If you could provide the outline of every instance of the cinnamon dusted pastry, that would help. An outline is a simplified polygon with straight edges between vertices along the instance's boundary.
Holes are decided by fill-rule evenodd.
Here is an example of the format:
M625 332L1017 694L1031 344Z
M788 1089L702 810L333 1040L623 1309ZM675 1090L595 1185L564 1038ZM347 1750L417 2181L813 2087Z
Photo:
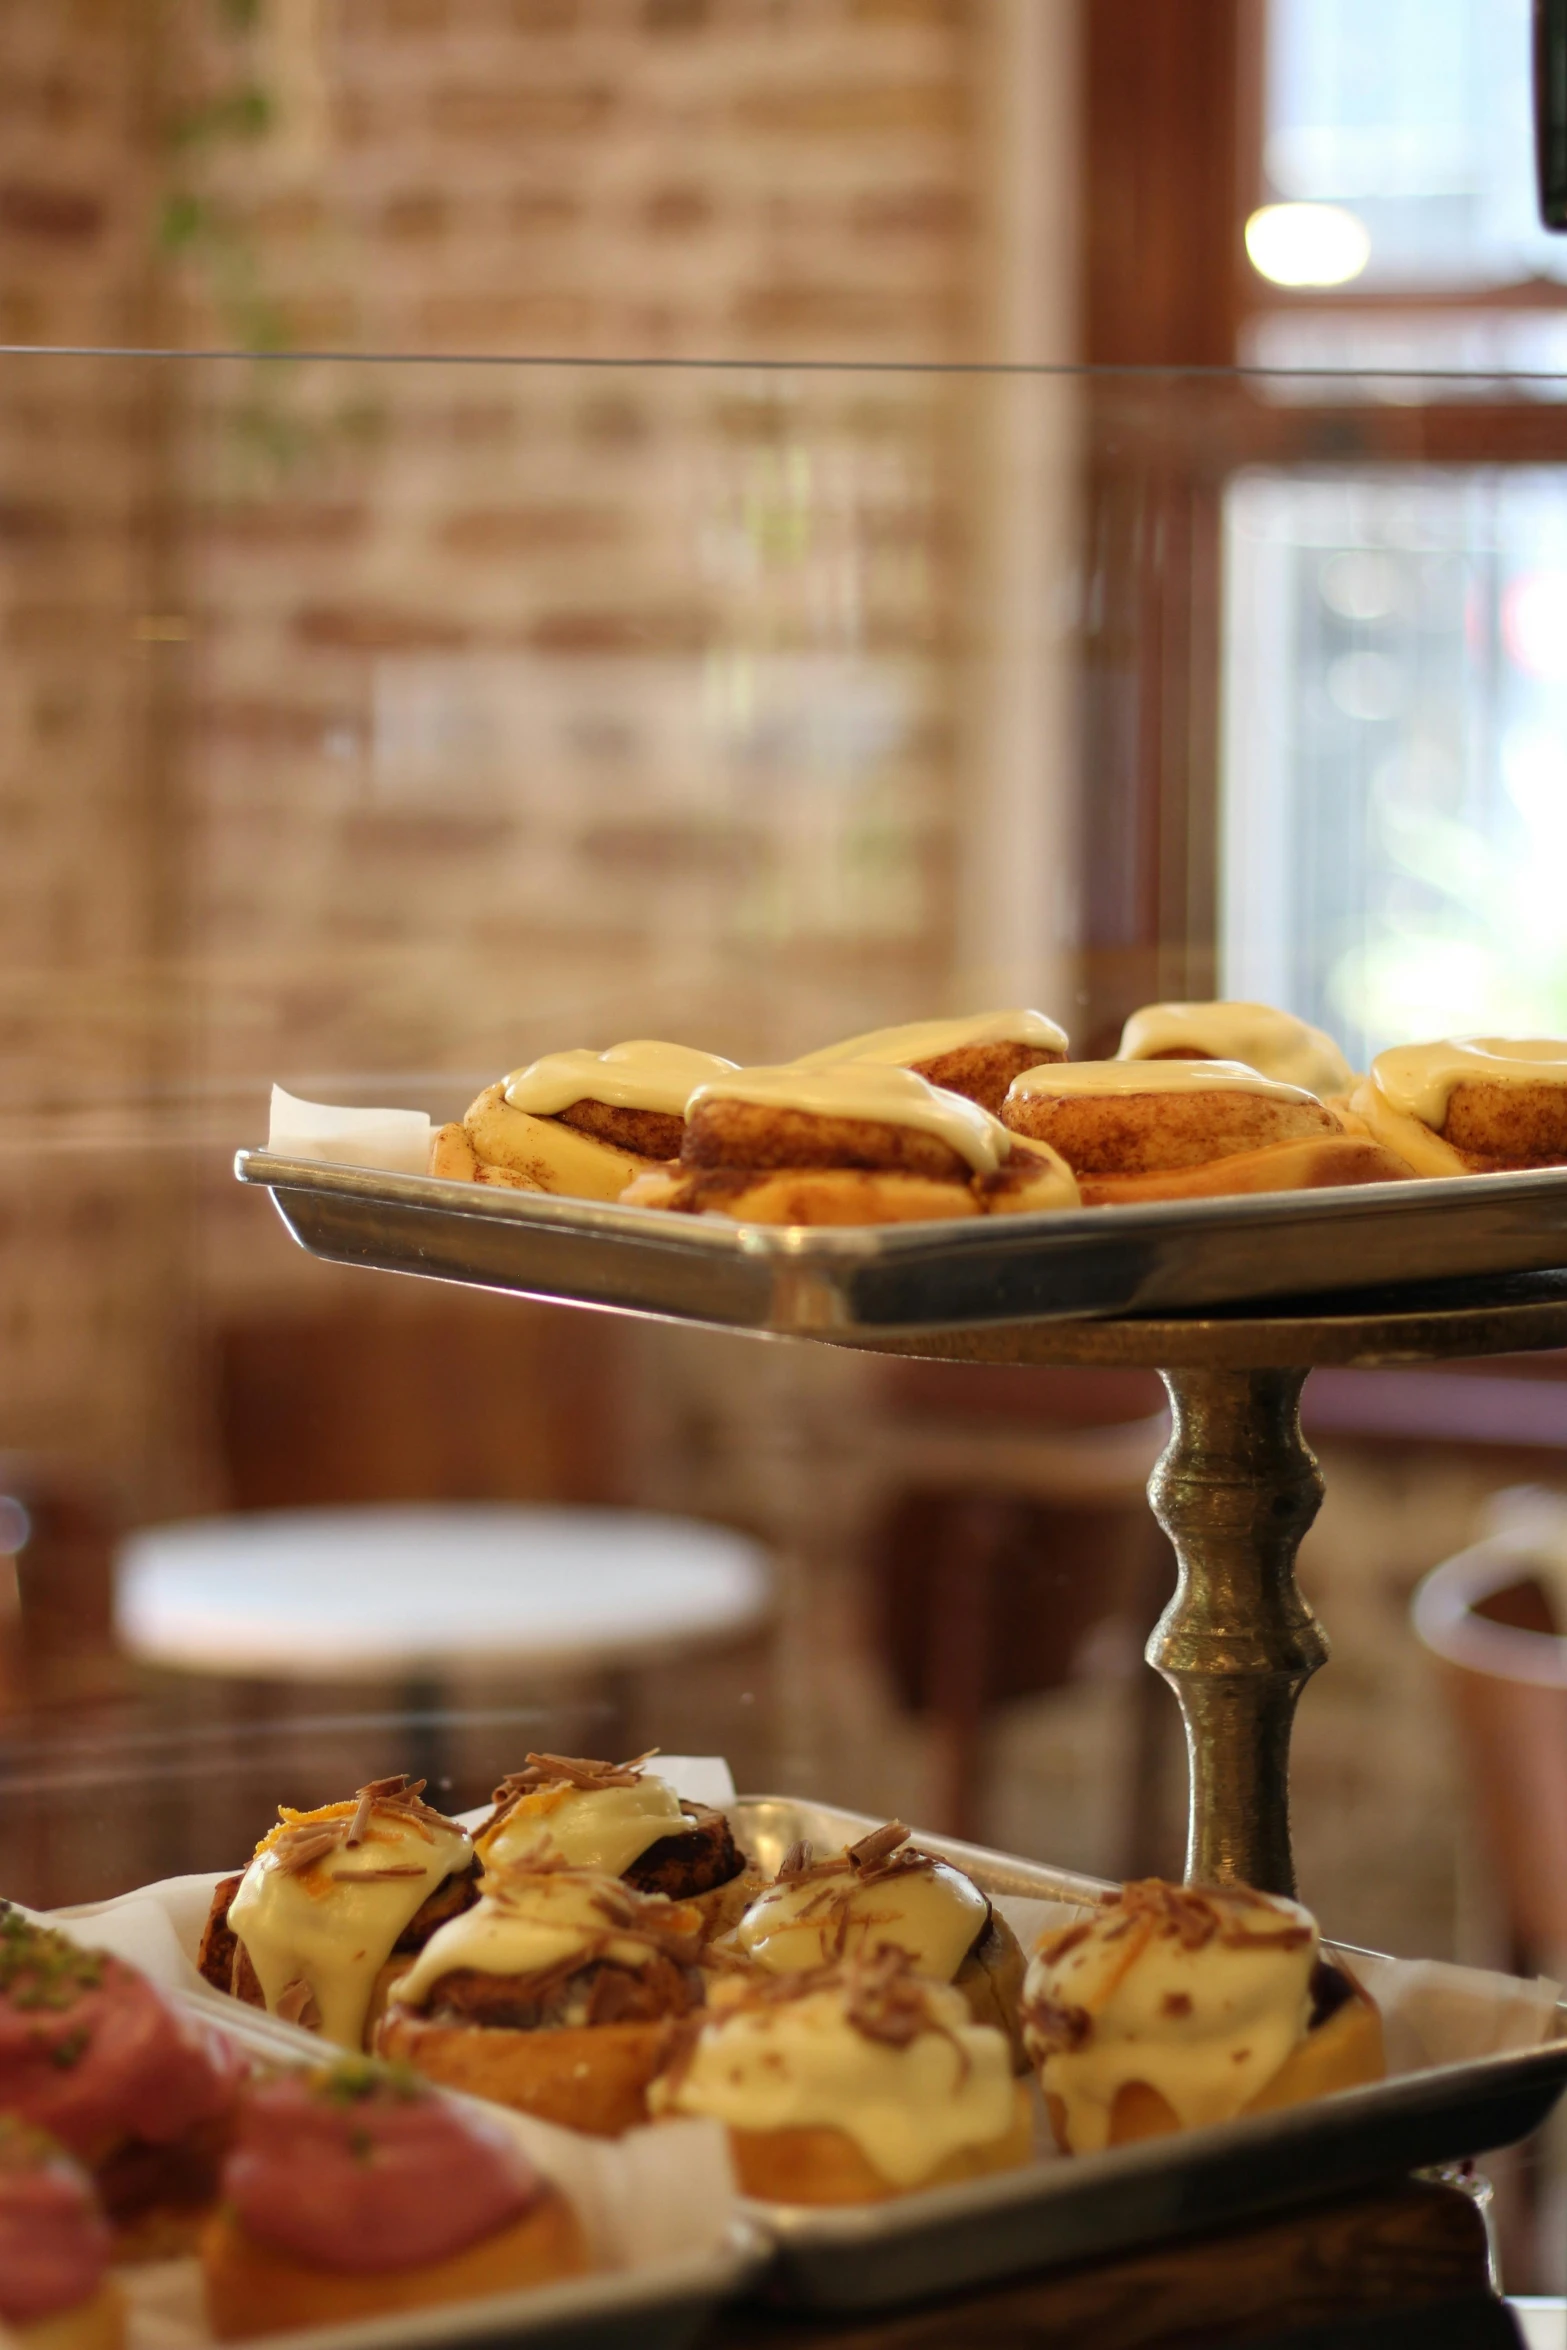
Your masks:
M793 1065L806 1070L842 1062L865 1062L909 1068L938 1087L960 1094L997 1115L1011 1081L1028 1068L1065 1059L1068 1043L1065 1031L1037 1010L1013 1009L956 1018L917 1022L868 1032L800 1056Z
M1350 1097L1350 1108L1379 1142L1404 1157L1419 1176L1438 1177L1567 1165L1567 1040L1468 1038L1393 1049L1376 1057L1369 1076Z
M1108 1896L1096 1913L1043 1937L1027 1972L1023 2007L1025 2042L1038 2068L1053 2129L1063 2151L1079 2153L1288 2105L1384 2076L1380 2013L1341 1962L1322 1956L1316 1922L1300 1904L1240 1887L1191 1889L1145 1879Z
M208 1981L350 2049L360 2049L392 1976L447 1918L476 1898L474 1847L465 1829L421 1801L424 1783L398 1775L367 1784L351 1799L302 1813L280 1806L280 1817L239 1879L225 1879L216 1889L197 1963Z
M808 1842L797 1843L784 1857L777 1879L746 1908L728 1947L766 1975L798 1974L853 1958L872 1957L889 1948L901 1951L923 1978L956 1985L976 2022L994 2026L1006 2034L1017 2071L1025 2070L1019 2013L1024 1957L1010 1926L969 1877L910 1842L910 1830L893 1821L839 1852L817 1856Z
M475 1831L475 1847L486 1871L547 1861L617 1876L634 1890L698 1904L709 1934L732 1922L761 1882L748 1868L722 1811L680 1799L668 1782L647 1769L657 1749L624 1764L530 1752L524 1770L505 1779L495 1791L493 1813Z
M986 1110L904 1068L867 1062L839 1062L816 1067L754 1068L703 1085L691 1096L679 1162L638 1177L621 1196L626 1203L753 1222L807 1225L892 1223L1059 1209L1077 1204L1077 1190L1069 1170L1053 1149L1010 1134Z
M644 1894L601 1872L538 1861L487 1868L480 1902L437 1931L393 1988L376 2033L376 2050L438 2081L594 2135L614 2136L646 2119L646 2089L662 2057L669 2023L701 2004L703 1918L696 1906Z
M637 1174L680 1150L686 1102L696 1085L734 1069L735 1064L710 1054L661 1042L638 1039L598 1053L575 1049L545 1056L482 1091L460 1124L441 1127L432 1140L430 1172L436 1176L602 1200L614 1200Z
M1026 2090L1014 2077L1004 2034L974 2021L958 1991L916 1975L906 1954L887 1947L870 1959L773 1977L735 1976L714 1983L708 2008L672 2035L670 2060L648 2095L654 2116L707 2115L726 2124L740 2185L746 2194L787 2203L860 2204L1017 2166L1030 2158L1032 2138Z
M1340 1048L1327 1033L1276 1007L1254 1002L1224 1000L1208 1002L1165 1002L1142 1007L1126 1020L1116 1057L1123 1061L1179 1060L1232 1060L1325 1100L1336 1100L1350 1091L1356 1080Z
M1085 1206L1244 1194L1407 1179L1412 1169L1378 1141L1348 1133L1332 1109L1303 1089L1263 1075L1237 1062L1177 1058L1069 1064L1032 1070L1013 1082L1003 1108L1003 1121L1013 1131L1052 1145L1073 1168Z

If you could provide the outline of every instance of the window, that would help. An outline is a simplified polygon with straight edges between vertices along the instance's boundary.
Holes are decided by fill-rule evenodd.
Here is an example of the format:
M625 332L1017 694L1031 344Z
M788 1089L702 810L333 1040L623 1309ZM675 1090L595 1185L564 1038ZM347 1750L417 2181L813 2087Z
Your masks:
M1340 1035L1357 1066L1389 1043L1446 1032L1567 1033L1567 931L1560 882L1567 865L1567 468L1452 467L1242 474L1226 504L1226 696L1222 962L1226 992L1286 1003Z
M1352 290L1284 298L1256 280L1245 357L1323 373L1255 386L1268 404L1334 408L1329 443L1346 461L1321 462L1323 426L1302 416L1295 457L1237 471L1225 489L1220 968L1225 992L1282 1000L1340 1034L1358 1065L1390 1043L1442 1033L1567 1031L1567 934L1554 881L1567 851L1567 465L1542 464L1539 404L1567 400L1567 242L1540 229L1533 208L1529 0L1268 0L1259 161L1270 197L1350 209L1365 228L1370 255ZM1415 412L1394 431L1377 428L1372 411L1393 404ZM1466 462L1431 463L1433 446Z
M1335 204L1355 212L1369 235L1369 258L1357 283L1364 292L1437 288L1446 292L1513 285L1536 277L1567 279L1567 242L1542 230L1536 214L1530 120L1530 0L1272 0L1267 13L1263 166L1270 193L1286 201Z

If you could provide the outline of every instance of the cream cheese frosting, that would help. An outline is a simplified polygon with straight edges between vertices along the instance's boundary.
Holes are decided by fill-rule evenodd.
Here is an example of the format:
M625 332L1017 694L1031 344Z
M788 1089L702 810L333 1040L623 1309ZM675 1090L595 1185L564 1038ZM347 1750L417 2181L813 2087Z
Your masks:
M683 1116L694 1088L736 1069L737 1064L712 1054L656 1040L633 1040L597 1053L582 1048L549 1054L509 1074L504 1085L504 1098L511 1107L536 1116L553 1116L585 1099L613 1107Z
M989 1919L989 1902L969 1878L934 1857L920 1855L892 1870L861 1877L845 1856L769 1886L741 1917L734 1937L742 1952L770 1973L786 1974L871 1954L887 1945L906 1952L920 1974L950 1984Z
M360 2050L376 1977L391 1955L397 1939L432 1892L451 1875L469 1866L473 1848L466 1831L419 1806L414 1817L386 1805L374 1806L360 1841L342 1841L342 1828L353 1825L356 1806L349 1802L316 1814L290 1814L257 1851L229 1906L229 1923L250 1957L269 2012L293 2007L296 2021L303 2001L294 1987L301 1984L315 2004L323 2037L351 2050ZM339 1838L306 1866L292 1865L309 1847L308 1830L336 1824Z
M1128 2083L1143 2082L1163 2095L1183 2127L1216 2123L1238 2115L1279 2071L1307 2031L1319 1933L1310 1913L1293 1901L1236 1889L1184 1889L1154 1882L1127 1887L1096 1914L1043 1939L1028 1969L1023 2000L1025 2043L1041 2067L1043 2087L1065 2107L1069 2143L1078 2154L1107 2146L1116 2096Z
M1068 1047L1068 1035L1056 1022L1034 1009L1010 1009L954 1018L922 1021L874 1030L799 1056L793 1066L801 1068L823 1067L846 1061L906 1066L936 1059L958 1050L994 1043L1036 1044L1043 1054L1064 1054Z
M1319 1096L1346 1092L1356 1081L1344 1054L1328 1033L1270 1005L1236 1000L1169 1002L1144 1006L1132 1014L1124 1026L1117 1057L1121 1061L1144 1061L1169 1052L1196 1053L1206 1060L1231 1060Z
M1436 1130L1444 1124L1452 1091L1467 1082L1514 1086L1548 1083L1567 1085L1567 1041L1473 1037L1391 1049L1376 1057L1370 1073L1371 1085L1394 1112Z
M1272 1078L1236 1060L1117 1061L1047 1064L1024 1073L1013 1081L1010 1094L1030 1098L1072 1098L1178 1093L1241 1092L1293 1103L1316 1101L1307 1089Z
M632 1969L645 1966L675 1937L690 1938L694 1951L700 1932L700 1913L689 1905L635 1893L601 1872L556 1870L540 1873L514 1868L485 1879L481 1900L437 1929L404 1975L392 1987L390 1997L399 2004L420 2005L443 1976L463 1969L515 1979L602 1959Z
M518 1797L496 1826L479 1834L476 1845L487 1870L554 1856L573 1868L597 1870L616 1878L654 1844L667 1836L694 1833L697 1824L683 1812L674 1788L657 1776L644 1773L633 1784L586 1788L560 1783L542 1786Z
M937 1087L906 1067L858 1061L830 1063L808 1068L797 1065L752 1067L701 1085L690 1099L688 1117L706 1102L730 1100L833 1118L858 1119L917 1128L946 1142L977 1174L992 1174L1008 1161L1012 1139L997 1119L968 1099Z
M1373 1139L1403 1158L1416 1176L1429 1179L1467 1176L1474 1172L1467 1161L1446 1140L1421 1120L1394 1108L1369 1076L1349 1095L1348 1110L1362 1121Z
M1069 1208L1081 1205L1081 1196L1075 1172L1054 1147L1032 1137L1012 1134L1006 1173L1014 1185L1007 1207L999 1212L1031 1212ZM990 1211L997 1212L993 1197Z
M961 1994L937 1983L919 1986L928 2025L899 2045L855 2027L842 1983L829 1983L794 1999L722 2005L722 1984L683 2070L654 2082L648 2098L654 2112L706 2115L742 2132L831 2127L846 2134L880 2175L899 2189L913 2189L950 2156L1001 2139L1015 2124L1016 2099L1007 2040L995 2028L974 2024Z

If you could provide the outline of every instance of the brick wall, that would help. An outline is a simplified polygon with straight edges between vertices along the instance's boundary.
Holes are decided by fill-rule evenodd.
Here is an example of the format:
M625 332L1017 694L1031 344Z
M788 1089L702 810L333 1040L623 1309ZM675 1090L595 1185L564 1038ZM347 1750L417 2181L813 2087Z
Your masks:
M458 1105L479 1081L548 1044L667 1029L755 1059L942 998L950 980L978 399L941 376L454 365L458 353L943 361L976 348L984 209L984 10L918 0L261 0L250 29L219 0L176 0L155 43L131 0L0 7L0 333L9 341L392 351L448 363L0 361L0 821L4 826L4 1077L13 1145L0 1171L0 1440L78 1453L150 1510L215 1491L198 1375L202 1330L253 1294L309 1296L312 1270L226 1177L230 1146L257 1136L268 1081Z
M157 389L148 370L107 361L28 358L0 362L0 1094L0 1444L67 1454L116 1479L179 1453L179 1414L164 1369L172 1201L180 1179L158 1152L163 1101L177 1069L158 960L169 939L171 861L179 853L147 742L156 693L143 622L155 592L168 524L154 512L162 463ZM142 338L148 277L146 92L133 10L105 0L61 0L57 7L0 9L0 337L10 342L113 343Z

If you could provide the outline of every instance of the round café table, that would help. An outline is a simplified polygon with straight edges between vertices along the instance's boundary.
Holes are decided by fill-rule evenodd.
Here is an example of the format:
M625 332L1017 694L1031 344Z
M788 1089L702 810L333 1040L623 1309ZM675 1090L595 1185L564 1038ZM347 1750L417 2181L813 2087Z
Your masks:
M442 1775L434 1738L446 1684L465 1676L572 1677L614 1688L628 1673L697 1656L759 1630L772 1610L772 1579L762 1546L731 1530L679 1517L631 1511L496 1504L351 1506L204 1518L142 1528L123 1543L116 1564L116 1627L123 1650L138 1663L178 1673L249 1682L394 1685L408 1720L428 1725L416 1760L433 1783Z
M696 1521L631 1511L466 1504L352 1507L205 1518L143 1528L123 1543L116 1566L116 1624L125 1649L139 1661L187 1671L290 1680L383 1680L413 1671L432 1677L471 1666L546 1672L637 1667L757 1628L770 1607L770 1578L762 1548L735 1532Z

